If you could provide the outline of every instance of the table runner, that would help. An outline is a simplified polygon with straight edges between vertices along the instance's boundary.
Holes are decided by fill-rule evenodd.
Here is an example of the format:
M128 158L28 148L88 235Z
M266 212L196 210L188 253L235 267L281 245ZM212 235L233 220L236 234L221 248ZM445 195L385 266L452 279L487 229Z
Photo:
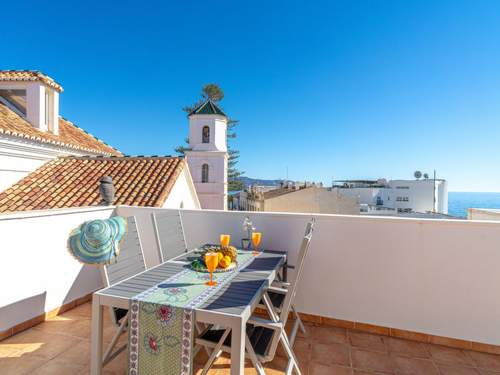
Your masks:
M192 360L191 356L194 331L194 318L193 309L201 305L237 275L239 271L249 265L255 257L249 251L238 251L238 267L234 272L216 273L212 274L217 285L212 287L206 286L205 282L209 279L209 274L194 271L187 264L186 269L171 277L131 299L129 308L130 314L128 371L129 375L190 375L192 371Z

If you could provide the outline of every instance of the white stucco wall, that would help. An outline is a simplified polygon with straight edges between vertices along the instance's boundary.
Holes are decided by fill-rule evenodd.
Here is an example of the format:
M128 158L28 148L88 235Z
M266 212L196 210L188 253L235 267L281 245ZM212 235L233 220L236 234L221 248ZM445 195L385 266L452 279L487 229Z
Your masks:
M227 153L223 152L199 152L191 151L186 153L186 158L202 209L214 209L227 210L227 167ZM202 165L206 163L209 167L209 183L202 183Z
M330 317L491 344L500 345L500 331L492 328L500 325L500 300L498 296L500 253L498 246L500 242L500 223L485 222L330 215L310 215L222 211L183 211L184 224L189 247L208 242L216 242L220 233L232 233L232 242L238 244L243 234L241 224L245 215L250 216L255 226L263 232L263 248L289 250L291 265L295 262L300 239L311 216L317 220L309 254L297 298L297 306L300 311Z
M66 243L70 231L84 221L112 216L113 208L94 207L88 208L36 211L13 214L0 214L0 237L1 241L0 260L2 267L0 274L0 332L74 300L102 287L101 275L98 268L91 266L84 266L69 254Z
M299 310L308 313L460 339L500 345L500 331L494 328L500 325L500 300L498 296L500 253L500 222L390 218L355 216L196 210L180 210L189 248L208 242L217 242L220 233L231 233L233 244L238 244L243 236L242 221L247 214L257 228L263 232L263 248L288 250L291 265L295 263L299 244L307 222L313 215L316 219L315 230L296 302ZM30 213L20 216L0 215L0 237L3 241L1 262L8 265L0 275L0 323L2 327L28 319L44 309L49 310L72 298L84 295L99 286L100 279L94 270L85 270L66 253L66 241L69 231L84 220L111 215L110 209L96 209L58 210L41 215ZM116 212L125 216L136 216L148 266L158 263L158 253L151 223L151 212L162 209L130 207L117 207Z
M227 128L227 120L224 116L216 115L193 115L189 117L189 146L195 151L221 151L226 152L227 150L226 134ZM208 126L210 130L210 143L202 143L202 130L204 126Z
M496 221L500 221L500 209L490 209L472 208L468 208L467 212L467 216L468 220L479 220Z
M446 180L437 180L435 188L433 179L422 180L390 180L387 187L378 187L338 188L334 189L338 191L344 196L357 198L361 204L377 205L377 197L381 197L384 207L398 209L410 209L416 212L424 212L433 211L434 207L434 196L436 212L448 214L448 185ZM399 198L408 198L407 201L397 199Z
M90 153L55 146L32 141L6 135L0 134L0 191L4 190L47 162L59 156L76 155L76 156L87 155Z
M324 188L314 187L302 189L272 198L264 200L264 206L263 211L270 212L284 212L336 214L345 214L354 215L359 214L360 210L356 198L352 198L343 196L336 191L331 191Z
M163 208L176 208L197 209L201 208L196 192L195 187L192 181L190 173L188 167L184 167L171 190L165 203Z

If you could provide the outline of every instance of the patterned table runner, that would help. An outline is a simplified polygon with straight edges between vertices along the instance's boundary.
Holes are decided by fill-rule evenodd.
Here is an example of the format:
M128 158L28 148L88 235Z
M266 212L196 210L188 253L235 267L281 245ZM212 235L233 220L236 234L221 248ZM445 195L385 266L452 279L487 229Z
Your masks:
M192 371L192 347L194 335L194 318L193 309L201 305L237 275L239 271L249 265L255 257L249 251L238 251L238 269L232 272L220 273L214 273L213 277L218 286L209 287L204 284L209 278L209 273L201 273L188 268L136 296L130 301L129 348L128 370L129 375L190 375Z

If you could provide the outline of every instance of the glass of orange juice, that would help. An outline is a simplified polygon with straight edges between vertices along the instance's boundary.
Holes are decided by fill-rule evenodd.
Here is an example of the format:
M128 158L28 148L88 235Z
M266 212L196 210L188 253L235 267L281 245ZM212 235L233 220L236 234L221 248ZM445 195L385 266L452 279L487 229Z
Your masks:
M209 272L210 272L210 280L206 282L206 285L210 286L214 286L218 284L213 280L213 273L217 266L219 261L219 257L217 253L215 252L207 252L204 257L205 263Z
M251 238L254 249L253 253L251 254L255 255L255 256L259 254L258 248L261 242L262 237L262 233L260 232L253 232Z
M231 236L228 234L222 234L220 235L220 239L221 247L223 248L227 248L229 245Z

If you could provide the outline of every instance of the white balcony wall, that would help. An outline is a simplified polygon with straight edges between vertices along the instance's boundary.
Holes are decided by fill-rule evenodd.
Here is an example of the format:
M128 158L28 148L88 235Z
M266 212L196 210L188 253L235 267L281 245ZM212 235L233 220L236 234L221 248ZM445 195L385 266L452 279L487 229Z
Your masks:
M316 215L316 226L300 289L297 298L298 309L303 312L324 316L449 337L500 345L500 330L492 327L500 327L500 223L486 222L369 217L332 215ZM314 215L202 211L182 211L188 246L195 246L208 241L217 242L219 233L231 233L233 243L238 243L243 233L241 225L245 215L249 215L257 228L263 232L263 244L264 248L288 250L290 257L290 264L294 264L300 240L307 221Z
M232 244L238 244L243 234L242 221L246 214L263 233L263 248L288 250L291 264L295 263L298 247L307 222L312 216L316 217L316 226L297 299L298 309L303 312L330 317L491 344L500 345L500 300L498 290L500 283L500 222L434 220L331 215L311 215L284 213L229 212L201 210L181 210L188 246L193 247L209 242L217 242L220 233L232 234ZM0 331L83 295L100 287L100 275L96 269L82 266L67 254L66 241L70 230L85 220L110 216L112 211L107 209L62 210L35 214L0 216L0 237L2 241L2 270L0 278ZM160 209L117 207L116 213L126 216L136 216L148 267L158 263L158 252L151 224L151 211Z
M0 214L0 263L1 267L0 278L0 332L72 301L100 288L102 284L99 268L91 266L84 266L72 257L67 250L67 241L70 231L84 221L112 216L113 208L97 208L51 210L12 214Z

